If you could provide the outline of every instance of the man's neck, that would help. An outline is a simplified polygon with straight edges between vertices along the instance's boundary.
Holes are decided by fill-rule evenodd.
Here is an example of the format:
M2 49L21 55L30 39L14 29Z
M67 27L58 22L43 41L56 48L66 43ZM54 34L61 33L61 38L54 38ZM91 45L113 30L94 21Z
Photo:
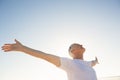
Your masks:
M77 56L72 59L79 59L84 60L83 57L83 55L79 56Z

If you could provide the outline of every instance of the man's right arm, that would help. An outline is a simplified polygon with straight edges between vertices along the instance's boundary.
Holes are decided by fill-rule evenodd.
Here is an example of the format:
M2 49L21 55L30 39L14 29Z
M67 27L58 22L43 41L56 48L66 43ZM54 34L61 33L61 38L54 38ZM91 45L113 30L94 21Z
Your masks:
M4 44L6 45L2 46L2 50L6 51L4 52L13 51L18 51L23 52L32 56L43 59L59 67L60 65L60 58L61 57L50 54L37 50L30 48L21 44L19 41L15 40L16 43L12 44Z

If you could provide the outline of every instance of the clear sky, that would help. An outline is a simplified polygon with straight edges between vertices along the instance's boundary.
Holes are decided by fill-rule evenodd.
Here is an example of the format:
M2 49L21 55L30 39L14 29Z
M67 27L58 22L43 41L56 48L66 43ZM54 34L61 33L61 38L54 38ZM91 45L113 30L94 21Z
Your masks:
M1 46L5 43L14 43L14 39L16 39L23 43L23 44L32 48L63 57L68 57L70 58L68 54L68 49L69 45L76 42L82 44L86 49L86 51L84 55L84 59L87 60L92 60L97 56L100 64L95 66L94 68L96 71L98 77L115 76L119 76L120 74L120 38L120 1L118 0L0 0L0 46ZM0 80L67 80L66 73L53 65L41 59L35 58L26 54L24 54L20 52L10 52L6 53L1 50L0 53Z

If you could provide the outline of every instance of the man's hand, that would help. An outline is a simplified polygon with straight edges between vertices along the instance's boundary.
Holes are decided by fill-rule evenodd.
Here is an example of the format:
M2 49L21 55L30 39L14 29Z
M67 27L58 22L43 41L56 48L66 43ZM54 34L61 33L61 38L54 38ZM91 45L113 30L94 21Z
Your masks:
M91 64L92 68L94 66L97 64L99 64L97 57L96 56L94 61L93 59Z
M13 51L22 51L22 46L23 46L20 42L15 39L15 43L11 44L5 44L2 46L2 50L4 50L4 52Z
M95 61L98 65L99 63L97 57L95 57Z

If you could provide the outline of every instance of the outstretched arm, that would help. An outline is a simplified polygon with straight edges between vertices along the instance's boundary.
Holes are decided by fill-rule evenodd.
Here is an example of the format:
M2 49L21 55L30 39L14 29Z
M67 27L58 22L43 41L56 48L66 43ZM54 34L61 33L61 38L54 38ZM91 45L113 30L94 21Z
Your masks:
M18 51L23 52L32 56L40 58L45 60L57 66L60 66L60 57L54 55L48 54L44 52L33 49L23 45L18 41L15 39L15 42L17 43L11 44L5 44L2 46L2 50L6 51L4 52L14 51Z

